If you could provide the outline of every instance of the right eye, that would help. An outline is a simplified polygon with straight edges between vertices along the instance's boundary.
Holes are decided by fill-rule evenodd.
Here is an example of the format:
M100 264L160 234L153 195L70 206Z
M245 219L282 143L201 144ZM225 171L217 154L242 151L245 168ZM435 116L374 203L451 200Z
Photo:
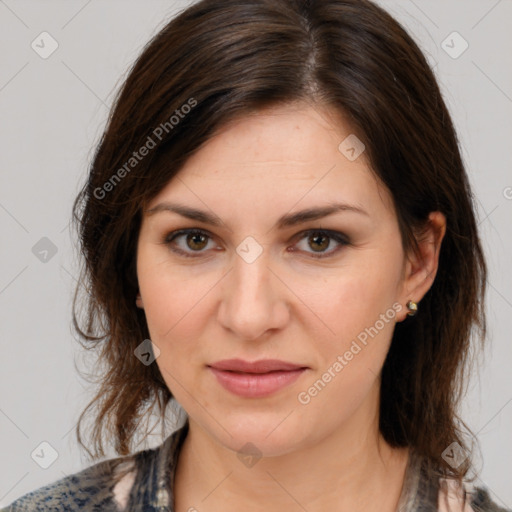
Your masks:
M212 239L207 232L197 229L182 229L170 233L165 236L164 243L168 246L170 250L185 257L197 257L201 256L201 253L204 253L203 249L208 245L208 241ZM181 241L181 243L177 243L177 241ZM194 255L194 252L199 254Z

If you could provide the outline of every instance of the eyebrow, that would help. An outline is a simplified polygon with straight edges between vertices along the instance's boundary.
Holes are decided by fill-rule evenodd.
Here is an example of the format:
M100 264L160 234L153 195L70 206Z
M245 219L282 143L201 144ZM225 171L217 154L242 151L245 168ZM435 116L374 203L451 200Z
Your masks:
M310 221L319 219L333 214L339 212L351 212L369 216L367 212L359 206L343 203L333 203L325 206L308 208L294 213L285 214L279 218L274 227L281 229L301 224ZM220 218L214 214L194 208L178 204L167 202L158 203L155 207L145 211L147 215L153 215L160 212L173 212L186 218L221 228L224 224Z

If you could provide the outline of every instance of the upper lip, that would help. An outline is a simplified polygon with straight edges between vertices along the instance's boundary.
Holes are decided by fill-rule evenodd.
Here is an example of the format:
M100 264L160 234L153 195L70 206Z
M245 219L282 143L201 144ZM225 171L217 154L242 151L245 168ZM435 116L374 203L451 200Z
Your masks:
M279 360L271 359L267 359L251 362L240 359L229 359L215 362L209 366L218 370L230 371L248 373L267 373L273 371L291 371L299 369L306 368L305 366Z

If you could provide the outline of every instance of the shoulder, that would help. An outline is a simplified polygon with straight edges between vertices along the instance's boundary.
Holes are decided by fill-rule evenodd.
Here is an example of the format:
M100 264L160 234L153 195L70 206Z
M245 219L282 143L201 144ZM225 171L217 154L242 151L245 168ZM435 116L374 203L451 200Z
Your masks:
M107 512L116 512L123 510L126 500L127 484L134 481L132 476L136 470L134 456L109 459L95 464L83 470L41 487L22 496L0 511L1 512L38 512L63 511L70 512L78 510L99 510Z
M99 462L81 471L65 477L57 481L23 495L0 512L72 512L80 510L108 512L120 512L126 510L166 510L173 498L171 485L180 448L188 430L188 422L173 433L159 446L139 451L130 455L114 458Z
M501 507L491 499L490 495L487 489L483 487L477 487L472 491L471 496L471 502L472 510L479 512L512 512L512 509L508 508L508 509Z
M445 479L440 479L438 508L439 512L512 512L512 510L500 506L492 500L488 490L484 487L472 487L465 482L462 487L453 480Z

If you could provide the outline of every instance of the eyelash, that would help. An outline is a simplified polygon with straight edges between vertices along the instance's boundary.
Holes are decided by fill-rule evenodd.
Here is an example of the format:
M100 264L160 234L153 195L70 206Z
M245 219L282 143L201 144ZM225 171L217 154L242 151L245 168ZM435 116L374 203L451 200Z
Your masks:
M172 243L178 236L193 234L206 235L211 241L213 238L208 232L195 228L191 228L189 229L183 229L171 232L164 237L163 243L168 246L170 250L183 256L189 258L196 258L201 256L202 251L193 251L198 254L193 256L193 255L185 251L171 247ZM349 245L349 242L346 236L335 231L320 229L312 229L301 232L297 235L298 239L297 242L313 234L319 234L324 235L340 244L341 247ZM319 259L327 258L339 252L340 248L339 246L337 249L322 253L308 253L312 258ZM303 235L299 237L298 235Z

